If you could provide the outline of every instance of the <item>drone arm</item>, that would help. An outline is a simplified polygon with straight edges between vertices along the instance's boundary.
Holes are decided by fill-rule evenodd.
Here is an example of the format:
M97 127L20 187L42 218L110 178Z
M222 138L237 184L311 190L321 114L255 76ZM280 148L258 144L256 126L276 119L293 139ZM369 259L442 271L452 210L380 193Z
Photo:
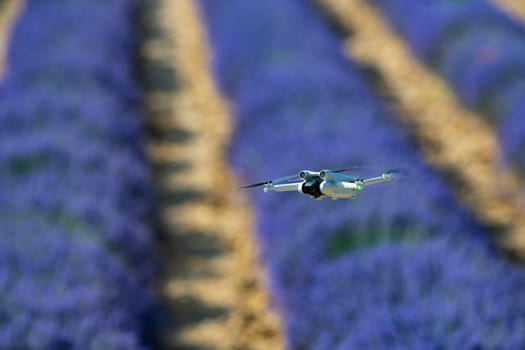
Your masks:
M392 178L390 174L384 173L386 174L382 174L382 176L372 178L361 180L360 180L356 183L362 187L382 183L389 182L393 179Z
M275 185L271 183L266 185L265 184L264 190L265 192L272 191L280 192L297 191L295 192L300 191L301 186L303 182L298 182L294 183L278 184Z

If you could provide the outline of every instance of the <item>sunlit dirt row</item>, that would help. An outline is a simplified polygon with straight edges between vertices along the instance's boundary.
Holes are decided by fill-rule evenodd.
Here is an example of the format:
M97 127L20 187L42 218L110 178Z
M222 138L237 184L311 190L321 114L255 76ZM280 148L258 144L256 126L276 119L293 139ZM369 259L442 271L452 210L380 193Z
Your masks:
M499 165L500 149L494 130L482 121L481 117L463 107L447 87L445 81L431 72L409 54L409 50L398 36L393 33L376 10L362 1L330 0L320 0L321 5L325 7L344 28L353 34L346 42L346 51L353 59L377 69L383 79L384 87L394 99L403 122L411 126L429 162L449 176L460 199L469 206L480 220L490 226L499 229L497 239L501 246L514 254L525 257L525 222L522 213L523 197L517 177L509 169L502 169Z
M525 1L519 0L490 0L491 2L500 7L507 12L512 16L519 19L524 22L525 22Z
M270 301L264 287L264 274L257 264L251 213L227 164L226 148L232 131L232 118L214 85L209 66L210 54L196 2L191 0L143 0L142 23L144 37L142 49L150 138L148 151L153 164L160 193L161 230L162 234L160 247L164 254L163 278L159 287L165 302L166 318L161 327L162 347L172 349L282 349L279 321L276 315L270 311Z
M0 80L3 75L5 71L7 63L6 60L6 50L9 43L9 34L11 30L12 26L23 7L23 0L0 0Z

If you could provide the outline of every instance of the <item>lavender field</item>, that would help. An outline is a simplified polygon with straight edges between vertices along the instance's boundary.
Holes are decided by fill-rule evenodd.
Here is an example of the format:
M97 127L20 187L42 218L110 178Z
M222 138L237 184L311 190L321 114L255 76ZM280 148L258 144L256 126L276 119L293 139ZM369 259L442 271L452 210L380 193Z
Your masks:
M426 3L417 1L374 1L389 22L405 39L415 54L450 82L451 87L466 105L479 111L482 116L492 123L500 136L502 148L507 160L516 166L522 174L525 166L525 154L523 154L524 124L523 118L525 85L525 28L520 20L509 16L489 2L483 1L430 1Z
M0 37L5 38L0 80L0 349L452 349L525 349L525 269L519 244L513 249L501 243L510 231L515 242L525 242L520 225L525 198L521 192L525 171L525 19L505 13L496 3L475 0L369 1L389 30L407 46L408 54L444 83L435 89L448 89L465 109L484 124L496 141L497 159L485 157L480 139L467 129L457 150L425 143L425 129L408 123L411 111L389 94L384 71L345 50L347 30L331 16L322 1L165 0L143 1L120 0L98 1L7 0L0 4ZM364 188L355 199L317 201L298 193L265 193L259 188L240 191L237 187L307 170L347 168L358 178L377 176L389 169L400 169L401 175L392 183ZM485 169L515 175L517 191L499 199L515 213L511 222L487 220L469 198L487 198L479 186L465 186L465 176L435 160L438 154L461 152L467 143L474 152L462 154L463 167L485 162ZM19 11L5 10L15 3Z
M156 268L152 227L154 188L143 149L140 87L133 77L134 53L137 38L132 19L133 5L130 1L114 1L106 5L80 1L69 3L28 1L11 34L7 60L10 64L3 78L0 96L1 189L0 206L3 243L0 248L2 285L0 348L141 348L142 338L146 333L146 321L154 301L151 285Z

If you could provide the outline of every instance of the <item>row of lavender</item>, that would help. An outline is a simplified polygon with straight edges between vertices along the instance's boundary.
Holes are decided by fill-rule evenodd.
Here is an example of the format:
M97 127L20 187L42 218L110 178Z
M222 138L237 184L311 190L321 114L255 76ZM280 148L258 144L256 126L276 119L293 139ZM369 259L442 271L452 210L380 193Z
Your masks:
M0 91L0 215L2 238L0 249L0 348L83 349L130 349L143 347L147 330L144 326L153 302L150 284L156 269L151 238L152 190L148 166L142 150L140 91L134 76L136 41L133 17L134 6L131 0L91 1L28 0L10 39L8 58L10 65Z
M200 0L213 48L215 74L221 89L231 101L236 117L237 131L232 141L231 161L244 181L251 182L299 170L338 167L351 164L396 164L409 169L410 177L394 186L366 189L355 202L341 201L318 202L291 194L253 194L257 220L257 230L264 260L269 270L271 289L284 322L287 345L290 349L431 348L519 348L525 346L525 274L511 266L496 254L487 243L486 233L454 200L444 181L427 166L414 146L365 83L358 69L342 57L341 44L323 23L313 8L299 0L252 2L240 0Z
M445 77L465 104L480 111L497 126L506 158L517 166L521 171L525 171L525 27L516 20L509 17L485 0L467 0L463 1L431 0L424 1L416 0L374 0L394 27L405 39L415 54Z

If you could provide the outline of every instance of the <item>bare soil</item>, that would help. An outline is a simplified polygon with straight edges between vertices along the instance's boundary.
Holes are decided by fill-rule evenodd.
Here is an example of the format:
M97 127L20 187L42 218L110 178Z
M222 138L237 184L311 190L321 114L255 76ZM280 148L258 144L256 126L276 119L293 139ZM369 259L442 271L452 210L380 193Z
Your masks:
M7 67L8 63L6 57L7 52L6 51L9 44L10 33L13 25L23 8L23 0L0 0L0 78L2 77Z
M525 2L518 0L488 0L490 1L513 17L525 22Z
M226 152L232 129L232 119L227 104L215 87L210 70L210 50L196 2L191 0L143 0L142 23L144 38L142 45L144 79L147 90L146 102L150 134L148 152L153 164L160 193L161 248L164 253L163 275L159 288L164 300L166 317L160 331L161 347L168 349L283 349L279 319L271 308L271 301L265 287L265 275L258 262L250 207L237 188L234 175L228 166Z

